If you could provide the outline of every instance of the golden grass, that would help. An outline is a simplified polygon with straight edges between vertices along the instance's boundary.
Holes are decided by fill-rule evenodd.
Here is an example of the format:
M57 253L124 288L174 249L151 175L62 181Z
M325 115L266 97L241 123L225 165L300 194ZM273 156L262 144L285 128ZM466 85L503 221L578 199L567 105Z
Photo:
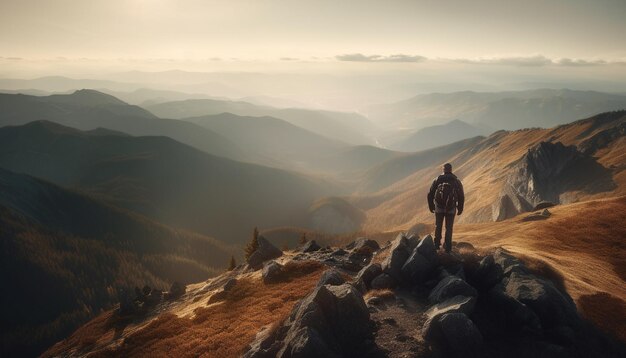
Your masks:
M626 311L615 307L622 307L626 301L626 215L626 195L617 198L595 200L549 208L553 215L545 221L522 222L519 217L496 223L466 224L456 226L454 240L467 241L484 250L501 246L509 250L526 261L532 269L551 278L558 284L562 282L567 291L575 300L582 314L601 328L611 326L611 320L606 321L603 317L612 317L622 322L626 322ZM623 327L612 325L613 329L606 332L613 333L619 328L623 331ZM626 336L622 333L620 338L626 341ZM589 301L599 304L590 305ZM603 299L611 296L611 300Z
M323 269L323 265L304 262L286 265L293 271L286 281L269 285L264 285L258 277L240 279L236 284L219 303L195 309L193 318L187 317L179 317L171 313L164 313L141 329L137 330L128 336L120 347L97 352L94 356L107 357L132 356L137 357L238 357L244 352L245 348L254 338L261 327L273 324L285 318L292 309L294 304L312 291ZM81 328L68 339L46 353L51 356L59 355L71 348L78 347L86 342L94 342L102 335L111 334L111 325L106 323L111 316L109 312Z

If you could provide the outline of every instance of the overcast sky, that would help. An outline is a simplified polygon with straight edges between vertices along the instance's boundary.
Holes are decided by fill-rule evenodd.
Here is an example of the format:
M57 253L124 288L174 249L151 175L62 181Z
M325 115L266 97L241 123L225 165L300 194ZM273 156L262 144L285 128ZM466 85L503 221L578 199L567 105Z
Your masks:
M513 1L494 0L372 1L331 1L255 0L251 1L165 0L21 0L0 2L0 52L6 57L43 58L68 57L111 58L156 58L201 59L216 58L265 59L325 57L333 58L344 54L424 56L430 58L475 58L543 55L549 58L572 58L613 60L626 58L626 0L535 0Z
M131 70L151 71L178 70L208 72L278 72L386 77L371 79L372 85L395 82L464 83L499 85L516 82L534 82L583 83L582 87L624 90L626 81L626 0L405 0L358 1L340 0L255 0L249 1L171 0L0 0L0 77L24 78L51 75L92 77ZM602 85L585 86L593 81L604 81ZM469 86L452 86L459 89L476 88Z

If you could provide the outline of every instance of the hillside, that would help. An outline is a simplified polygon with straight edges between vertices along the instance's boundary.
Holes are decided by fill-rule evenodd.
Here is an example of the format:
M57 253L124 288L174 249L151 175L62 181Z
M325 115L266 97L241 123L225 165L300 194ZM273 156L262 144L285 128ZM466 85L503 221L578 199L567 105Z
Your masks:
M454 119L459 119L472 124L484 124L496 129L517 129L533 127L547 128L584 118L603 112L626 109L626 96L601 92L560 89L536 89L524 91L480 92L467 91L463 92L423 94L395 103L373 107L366 111L370 119L384 127L397 127L418 129L426 126L442 124Z
M39 97L16 94L0 94L0 126L13 125L20 125L37 120L49 120L63 125L85 130L92 130L100 127L114 130L134 135L156 135L167 136L211 154L242 160L251 158L246 155L231 141L205 128L189 123L174 120L158 118L140 107L129 105L112 96L92 90L80 90L70 94Z
M113 310L105 313L47 351L43 356L96 354L101 356L148 355L199 356L208 353L228 357L316 356L401 357L409 353L415 357L489 357L516 356L619 357L626 351L623 321L626 317L624 283L621 273L625 250L618 242L625 234L620 224L624 219L625 197L554 207L552 216L542 221L522 222L518 219L503 222L460 226L452 256L435 252L430 235L421 238L400 236L384 245L363 238L343 247L322 248L311 245L267 257L263 269L245 264L214 279L187 286L187 294L174 302L163 302L149 312L128 316ZM580 215L598 207L611 215ZM590 244L586 237L591 234L601 235L606 239ZM569 231L558 229L575 222ZM601 261L611 256L609 266Z
M36 176L64 186L80 189L98 196L116 205L135 211L164 223L201 232L231 243L244 243L254 227L299 226L305 224L308 208L315 199L338 191L334 185L291 172L238 162L208 154L165 137L135 137L123 135L84 132L42 120L22 126L0 128L0 167Z
M418 223L431 222L432 216L428 211L425 197L434 177L441 172L441 163L451 162L455 173L462 179L466 194L466 209L462 216L456 218L460 222L471 222L501 220L529 210L543 200L566 203L625 194L626 187L624 147L626 112L617 110L550 129L528 129L508 132L500 131L482 139L478 138L470 145L455 144L459 149L455 151L444 151L442 156L435 158L427 152L419 152L409 157L390 160L373 169L361 185L361 193L377 191L373 194L361 194L350 199L356 206L366 211L368 218L364 229L368 231L400 230ZM406 164L406 160L418 160L424 165Z
M460 120L454 120L443 124L422 128L412 133L407 137L391 145L390 148L400 151L411 152L423 150L438 147L465 139L481 135L488 134L488 131L469 124Z
M304 172L328 171L330 165L326 163L326 157L330 157L338 151L348 146L347 144L331 139L301 128L281 119L270 117L256 117L240 116L228 113L190 118L184 120L198 124L235 142L242 148L248 152L256 154L266 159L267 163L281 166Z
M368 119L358 114L294 108L276 108L256 105L241 101L234 101L207 99L193 99L195 100L175 101L157 104L146 107L149 111L162 118L175 118L180 119L225 113L230 113L241 116L261 117L266 116L282 119L294 125L326 137L354 145L373 144L373 139L370 135L375 129Z
M227 264L232 248L212 238L166 227L138 215L123 211L83 195L34 178L0 169L0 231L3 292L1 315L3 356L33 356L73 331L78 325L108 309L119 300L121 290L129 291L147 285L165 290L175 281L187 283L202 280L217 273Z

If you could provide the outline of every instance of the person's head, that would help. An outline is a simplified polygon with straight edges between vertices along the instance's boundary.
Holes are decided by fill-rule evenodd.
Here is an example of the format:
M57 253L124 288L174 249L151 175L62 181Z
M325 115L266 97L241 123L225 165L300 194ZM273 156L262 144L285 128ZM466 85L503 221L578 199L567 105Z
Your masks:
M449 163L445 163L443 166L443 173L451 173L452 171L452 165Z

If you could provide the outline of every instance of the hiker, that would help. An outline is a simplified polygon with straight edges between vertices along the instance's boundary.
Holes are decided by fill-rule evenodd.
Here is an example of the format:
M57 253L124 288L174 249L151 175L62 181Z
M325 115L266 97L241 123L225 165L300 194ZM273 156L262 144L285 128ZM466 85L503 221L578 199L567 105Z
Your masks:
M452 234L455 214L461 215L464 207L464 193L462 183L452 172L452 166L449 162L443 165L443 174L439 175L433 182L429 191L427 198L430 212L435 214L435 244L437 251L441 247L442 227L445 220L445 239L444 248L446 253L450 253L452 244Z

